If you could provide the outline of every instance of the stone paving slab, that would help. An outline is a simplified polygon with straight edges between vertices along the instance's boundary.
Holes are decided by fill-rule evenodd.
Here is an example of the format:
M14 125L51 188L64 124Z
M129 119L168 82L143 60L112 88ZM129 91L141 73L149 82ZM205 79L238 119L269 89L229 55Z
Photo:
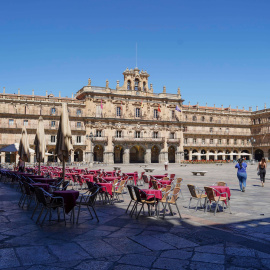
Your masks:
M29 208L22 209L18 207L19 193L8 184L0 183L0 269L16 269L20 270L51 269L55 270L66 269L127 269L131 270L160 269L232 269L236 270L245 269L270 269L270 217L269 200L270 182L267 176L265 188L260 187L256 172L256 166L248 166L247 192L243 193L239 191L234 164L226 164L222 166L208 165L189 165L185 167L169 164L169 173L175 173L177 177L183 177L182 192L184 197L177 202L183 218L181 221L174 208L174 216L166 215L165 220L142 215L137 219L126 214L125 211L129 201L128 193L124 195L124 202L109 205L97 204L96 209L100 219L99 224L95 219L91 221L87 209L83 210L78 224L72 224L68 218L66 227L63 221L57 223L55 212L50 223L47 219L42 227L35 223L37 216L31 219L34 204ZM189 194L186 184L191 183L201 187L212 184L217 181L226 181L231 190L231 199L232 215L227 211L218 213L214 217L213 212L195 211L194 205L188 210ZM121 166L123 172L143 171L136 165ZM191 170L208 170L208 175L192 177ZM162 166L153 165L156 174L164 173ZM112 170L111 166L105 169Z

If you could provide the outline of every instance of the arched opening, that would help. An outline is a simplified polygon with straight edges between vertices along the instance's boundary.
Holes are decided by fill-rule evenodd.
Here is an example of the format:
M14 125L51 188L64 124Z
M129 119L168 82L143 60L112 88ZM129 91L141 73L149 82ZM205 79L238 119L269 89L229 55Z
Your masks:
M103 162L103 147L100 145L96 145L94 148L94 161L101 162Z
M169 163L175 163L175 147L174 146L170 146L168 149L168 157Z
M184 160L189 160L189 152L186 148L184 151Z
M74 161L77 162L82 162L83 160L83 151L80 149L76 149L74 152Z
M15 163L16 161L16 152L5 152L5 163Z
M217 160L223 160L223 151L222 150L218 150Z
M228 150L226 150L225 153L226 154L225 157L226 160L230 160L231 154L230 156L230 151Z
M57 155L56 157L55 153L53 149L49 150L48 151L48 155L49 153L48 158L48 162L57 162Z
M215 159L215 154L214 150L210 150L209 153L209 160L210 160L214 161Z
M135 78L137 79L135 79L134 90L138 91L139 89L139 79Z
M192 160L198 160L198 156L200 155L197 150L193 150L192 153Z
M114 147L114 163L123 163L123 147L119 145L118 145Z
M206 152L203 148L203 150L201 150L201 160L206 160Z
M248 150L243 150L241 153L241 157L246 160L250 160L251 155L250 155Z
M255 152L255 160L261 161L259 160L263 159L261 158L264 157L264 154L262 150L261 149L257 149Z
M151 163L159 163L159 157L160 151L158 147L157 146L153 146L151 149Z
M237 157L238 153L235 149L233 152L233 160L237 160Z
M127 90L131 90L131 81L129 79L127 82Z
M130 150L130 163L144 163L144 149L140 146L133 146Z

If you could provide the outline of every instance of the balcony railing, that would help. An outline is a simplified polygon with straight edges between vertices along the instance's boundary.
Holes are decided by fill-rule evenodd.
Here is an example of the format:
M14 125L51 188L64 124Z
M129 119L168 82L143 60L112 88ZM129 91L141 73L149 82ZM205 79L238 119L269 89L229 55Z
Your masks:
M116 142L125 142L123 141L130 142L160 142L160 143L165 141L166 140L162 137L155 138L151 137L141 137L139 138L124 136L120 137L113 137L113 141Z
M94 142L107 142L108 141L108 137L107 136L103 136L97 137L95 136L90 139Z
M180 143L180 138L168 138L167 141L169 143Z

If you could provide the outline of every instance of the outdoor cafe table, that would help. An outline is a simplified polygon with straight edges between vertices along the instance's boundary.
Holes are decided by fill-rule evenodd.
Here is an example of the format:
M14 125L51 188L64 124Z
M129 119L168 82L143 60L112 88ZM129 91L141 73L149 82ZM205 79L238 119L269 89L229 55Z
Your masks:
M67 214L75 207L77 198L79 197L79 191L73 190L64 190L60 191L55 191L52 193L56 196L58 196L63 197L65 206L65 211Z
M94 175L88 174L87 175L83 175L81 176L85 178L90 182L94 182L94 178L93 180Z
M112 183L99 183L97 184L101 187L101 191L106 192L112 196Z
M118 180L122 177L102 177L102 179L104 179L106 181L111 182L109 181L114 181L116 178Z
M41 183L51 184L55 183L56 179L50 178L34 178L33 180L38 183L38 182Z
M123 173L126 175L130 177L133 177L134 181L134 185L137 185L138 174L136 173Z
M104 173L106 174L105 175L109 177L114 176L115 176L116 171L115 173L115 171L108 171Z
M141 190L147 194L147 195L150 194L155 195L153 196L147 196L147 200L148 200L155 197L156 199L161 200L162 198L162 192L160 190L148 189L143 189ZM143 195L142 196L143 198Z
M216 196L219 196L220 195L219 192L221 193L225 192L229 195L228 196L229 201L231 196L230 190L228 186L209 186L212 188L218 191L217 193L215 190ZM226 194L221 194L221 197L226 197Z
M80 174L78 173L65 173L66 176L71 176L72 180L75 181L74 177Z
M157 184L159 188L164 187L168 185L171 185L171 182L173 181L169 180L157 180ZM153 187L152 186L152 181L150 180L149 184L149 188Z
M31 186L43 188L45 191L49 192L50 186L49 184L43 183L34 183L30 185L33 185Z
M153 178L158 179L163 179L165 177L169 177L167 175L150 175L150 178L152 176Z
M88 173L92 174L90 173L96 174L100 173L100 169L98 170L88 170Z

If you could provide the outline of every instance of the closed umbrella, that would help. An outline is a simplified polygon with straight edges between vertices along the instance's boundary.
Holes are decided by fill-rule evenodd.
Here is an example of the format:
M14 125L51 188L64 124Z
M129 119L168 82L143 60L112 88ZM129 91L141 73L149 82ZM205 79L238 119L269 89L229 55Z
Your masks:
M26 127L24 126L22 130L22 134L19 145L19 149L18 153L22 160L26 162L28 162L30 158L29 142L28 139Z
M70 154L71 150L73 150L72 142L72 138L70 125L67 107L67 103L62 103L62 112L60 117L60 121L57 136L57 140L55 152L57 156L63 164L63 179L65 179L65 164L69 159Z
M35 147L36 159L38 163L39 161L39 175L40 173L40 163L45 160L44 159L46 150L46 146L45 135L43 118L40 116L39 118L37 130L34 142Z

